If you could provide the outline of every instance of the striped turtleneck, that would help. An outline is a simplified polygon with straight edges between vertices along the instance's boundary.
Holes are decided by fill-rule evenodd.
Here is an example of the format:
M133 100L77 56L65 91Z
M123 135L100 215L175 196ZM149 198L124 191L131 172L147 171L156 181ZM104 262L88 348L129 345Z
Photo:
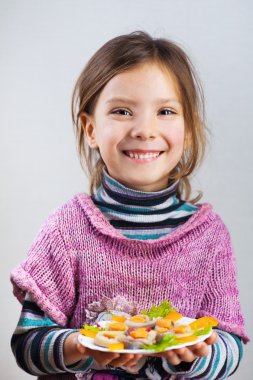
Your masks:
M120 233L129 238L145 240L150 239L156 239L162 236L170 233L179 226L185 223L191 217L194 212L198 210L198 207L177 198L178 188L178 181L165 189L155 192L143 192L126 187L111 177L104 169L102 179L102 183L95 195L92 196L92 200L104 215L112 226L116 228Z

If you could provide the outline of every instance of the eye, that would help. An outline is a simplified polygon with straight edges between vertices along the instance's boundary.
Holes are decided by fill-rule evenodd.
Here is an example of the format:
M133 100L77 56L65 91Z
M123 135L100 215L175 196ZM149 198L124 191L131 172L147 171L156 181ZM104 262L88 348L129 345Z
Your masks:
M128 110L124 109L117 109L115 110L114 110L110 113L114 114L126 116L130 115L130 112Z
M164 115L172 115L177 113L175 112L170 109L165 109L158 111Z

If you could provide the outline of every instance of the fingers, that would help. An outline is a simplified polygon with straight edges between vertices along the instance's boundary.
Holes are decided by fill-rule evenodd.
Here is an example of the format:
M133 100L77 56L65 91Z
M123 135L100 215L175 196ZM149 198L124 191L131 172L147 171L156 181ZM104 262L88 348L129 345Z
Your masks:
M76 348L81 355L93 357L101 366L105 366L110 365L116 367L120 367L124 366L127 367L131 367L135 366L138 361L140 360L143 355L139 354L140 355L132 354L121 354L113 352L104 352L96 350L92 350L86 347L85 347L78 342L76 344Z
M120 354L114 353L112 354L108 354L104 356L101 360L96 360L103 366L110 365L114 365L112 364L115 360L116 362L118 361L116 360L120 358Z
M130 367L136 366L138 362L142 359L140 358L143 358L143 355L140 354L136 355L138 354L134 355L134 358L129 360L125 366Z
M135 365L139 360L142 356L143 355L125 354L121 354L119 358L115 358L117 359L111 361L110 364L111 365L115 367L131 367Z
M209 345L215 344L217 342L219 338L218 334L214 331L213 331L211 336L205 340L205 343Z
M169 363L176 366L177 365L181 363L181 360L174 350L169 350L171 351L167 351L165 355L162 356L165 356Z
M143 355L126 354L122 354L110 352L105 352L94 350L93 350L86 348L85 350L85 354L89 356L92 356L99 364L103 366L110 365L116 367L120 367L124 366L127 367L131 367L135 365L140 359Z
M191 362L195 360L197 356L196 355L194 352L186 347L184 348L172 350L166 352L166 357L169 362L173 365L177 365L181 363L182 361L187 362Z
M190 347L189 349L194 353L196 357L204 357L208 355L209 351L208 345L204 342L202 342L197 344L196 344Z
M192 362L198 357L203 357L208 355L209 351L209 347L205 342L201 342L196 344L192 346L175 349L166 351L154 356L160 356L164 357L168 360L170 364L174 365L178 365L182 362Z
M79 353L80 353L84 355L86 354L86 348L82 345L79 343L77 343L76 347Z
M186 347L185 348L177 349L175 350L178 357L180 361L189 362L191 362L195 360L197 356L196 355L193 351Z
M114 360L118 359L120 356L120 354L111 352L105 352L94 350L93 350L86 348L86 354L93 357L100 365L105 366L109 364L111 365L111 362Z

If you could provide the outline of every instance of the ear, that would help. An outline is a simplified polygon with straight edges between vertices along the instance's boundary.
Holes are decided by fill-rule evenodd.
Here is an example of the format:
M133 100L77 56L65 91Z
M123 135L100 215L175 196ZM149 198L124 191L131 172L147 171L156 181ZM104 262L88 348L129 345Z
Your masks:
M94 121L92 115L91 115L86 112L82 112L80 116L81 124L87 139L88 145L89 143L90 148L94 149L98 147L98 145L96 141L96 135L94 125Z

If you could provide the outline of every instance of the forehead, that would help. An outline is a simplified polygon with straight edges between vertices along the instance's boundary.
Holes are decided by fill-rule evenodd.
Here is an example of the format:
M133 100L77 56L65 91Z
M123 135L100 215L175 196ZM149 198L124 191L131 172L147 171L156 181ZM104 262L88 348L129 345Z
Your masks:
M179 101L179 92L177 82L173 74L170 70L155 62L147 62L122 72L114 76L104 87L99 97L98 101L105 102L109 99L119 97L123 95L134 99L147 100L157 98L172 98Z

